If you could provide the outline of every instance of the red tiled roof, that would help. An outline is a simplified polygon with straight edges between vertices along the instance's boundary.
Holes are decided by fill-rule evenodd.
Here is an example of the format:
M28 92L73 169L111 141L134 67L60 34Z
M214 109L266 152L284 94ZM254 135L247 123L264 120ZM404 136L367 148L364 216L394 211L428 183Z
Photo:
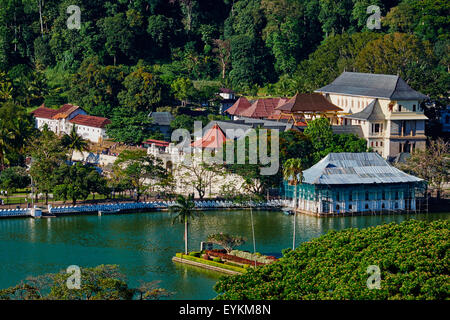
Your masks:
M287 102L282 105L277 107L276 110L287 112L317 112L338 111L342 111L342 109L332 103L325 98L322 94L316 93L305 93L303 94L297 94Z
M101 117L85 115L78 114L80 115L77 115L68 122L70 122L76 124L92 127L101 128L103 128L108 124L112 122L109 119Z
M277 106L280 99L281 98L262 98L264 99L259 99L255 102L248 108L242 112L241 111L240 116L252 118L266 118L270 116L274 111Z
M221 148L223 144L226 140L226 137L224 133L220 127L216 124L214 124L214 125L211 129L206 132L202 138L192 143L192 147L202 148L210 148L217 149Z
M148 140L144 141L144 144L150 144L148 145L155 144L156 146L167 147L169 146L169 142L164 141L160 140L152 139L146 139Z
M32 113L34 117L42 118L51 119L58 113L58 110L47 108L43 103L40 107L31 112Z
M220 88L220 92L223 93L234 93L231 89L227 88Z
M54 117L53 119L64 119L68 117L75 111L81 107L70 104L64 104L62 107L57 110L58 112Z
M35 117L51 119L59 119L66 118L72 113L81 107L70 104L64 104L63 106L56 110L45 107L45 104L42 104L40 107L35 110L31 112Z
M231 115L238 115L251 106L250 102L244 97L240 97L233 105L225 111L227 113Z

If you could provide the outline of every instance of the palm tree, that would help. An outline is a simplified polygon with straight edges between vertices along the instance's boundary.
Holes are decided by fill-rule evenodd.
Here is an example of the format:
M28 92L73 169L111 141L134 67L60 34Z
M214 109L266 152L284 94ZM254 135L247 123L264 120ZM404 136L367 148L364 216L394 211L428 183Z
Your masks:
M283 168L283 173L284 179L288 180L289 184L294 186L294 224L293 229L294 227L293 234L293 251L295 248L296 223L296 214L295 210L297 206L297 184L302 183L303 177L302 173L303 171L303 167L302 160L297 158L292 158L294 159L289 159L284 163Z
M78 151L82 153L83 151L87 151L88 149L88 141L83 138L77 133L75 124L73 126L70 133L63 136L62 141L63 145L69 149L71 153L71 162L72 160L74 151Z
M193 195L189 195L187 198L181 195L178 195L176 204L170 208L171 213L175 215L173 219L172 224L177 222L184 223L185 227L184 240L185 238L185 254L188 254L188 224L190 219L194 219L196 215L197 217L203 214L199 211L195 210L195 204L193 200Z
M11 149L11 143L15 137L14 133L9 130L5 128L0 128L0 169L3 169L3 167L7 162L8 164L8 160L6 156L7 152Z

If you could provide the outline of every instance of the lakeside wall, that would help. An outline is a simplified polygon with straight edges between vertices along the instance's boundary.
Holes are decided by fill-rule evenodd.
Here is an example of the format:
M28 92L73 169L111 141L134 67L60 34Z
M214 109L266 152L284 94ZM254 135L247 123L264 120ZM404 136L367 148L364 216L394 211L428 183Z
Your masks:
M58 216L56 215L92 213L97 213L100 211L105 213L124 212L133 212L146 210L166 210L177 203L174 201L151 201L149 202L117 203L92 205L56 206L48 205L48 214ZM194 201L196 208L205 210L212 209L231 209L248 208L273 209L282 207L285 203L284 200L271 200L266 202L249 202L245 204L234 203L231 201ZM31 209L23 208L18 209L8 209L0 210L0 217L24 217L31 216Z

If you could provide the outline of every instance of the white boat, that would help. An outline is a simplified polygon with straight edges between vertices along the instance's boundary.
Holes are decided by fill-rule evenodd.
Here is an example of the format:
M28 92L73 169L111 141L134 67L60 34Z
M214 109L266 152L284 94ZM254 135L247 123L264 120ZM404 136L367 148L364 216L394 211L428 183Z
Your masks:
M98 211L98 215L100 216L104 214L111 214L120 212L120 209L114 209L112 210L100 210Z
M284 214L288 215L292 215L294 214L294 210L290 207L282 207L281 210L282 210Z

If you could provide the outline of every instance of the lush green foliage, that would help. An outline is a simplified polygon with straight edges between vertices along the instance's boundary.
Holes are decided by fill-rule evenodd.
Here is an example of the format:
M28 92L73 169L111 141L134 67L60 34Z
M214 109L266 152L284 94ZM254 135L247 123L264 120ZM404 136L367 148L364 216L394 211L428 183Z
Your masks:
M136 201L139 201L142 192L149 186L144 182L147 180L159 181L163 179L168 175L162 164L162 160L150 155L147 155L146 151L142 150L132 151L126 150L121 152L114 163L113 170L114 174L117 179L127 179L130 183L132 188L136 193Z
M222 233L217 233L219 234L214 234L208 235L207 240L208 242L216 244L221 246L229 253L236 247L240 246L244 244L246 240L244 237L231 235Z
M217 0L186 0L117 1L65 0L33 1L5 0L0 9L0 102L9 101L27 108L33 108L45 102L48 107L56 107L68 102L80 105L91 114L110 118L112 123L107 133L115 140L130 143L139 143L150 136L152 125L147 116L149 111L178 104L199 106L213 104L219 86L232 87L236 92L249 95L265 94L289 97L298 92L312 91L332 81L344 70L351 71L399 74L414 88L434 98L446 99L450 81L448 52L449 44L449 4L440 0L372 0L303 0ZM366 9L370 5L377 5L381 7L382 25L380 30L368 30L366 23L369 16ZM81 8L81 29L67 29L67 8L71 4ZM218 84L207 88L197 88L195 82L207 80ZM16 154L9 153L5 163L20 164ZM1 135L0 130L0 160L3 161Z
M120 273L117 265L102 265L92 268L80 268L81 275L80 284L80 289L68 289L67 282L71 274L64 271L54 274L48 274L36 277L30 277L15 286L5 289L0 289L0 299L3 300L104 300L129 300L133 299L146 300L156 300L171 294L164 289L157 287L157 282L143 283L137 288L130 288L125 281L124 275Z
M409 220L399 224L393 223L359 230L351 229L340 231L331 231L325 235L302 244L294 251L286 250L283 257L272 264L249 271L245 274L220 280L214 287L219 294L216 299L296 299L382 299L448 299L450 295L449 248L450 225L448 221L436 221L430 222ZM369 275L366 268L371 265L378 265L381 271L381 289L368 289L367 282Z

